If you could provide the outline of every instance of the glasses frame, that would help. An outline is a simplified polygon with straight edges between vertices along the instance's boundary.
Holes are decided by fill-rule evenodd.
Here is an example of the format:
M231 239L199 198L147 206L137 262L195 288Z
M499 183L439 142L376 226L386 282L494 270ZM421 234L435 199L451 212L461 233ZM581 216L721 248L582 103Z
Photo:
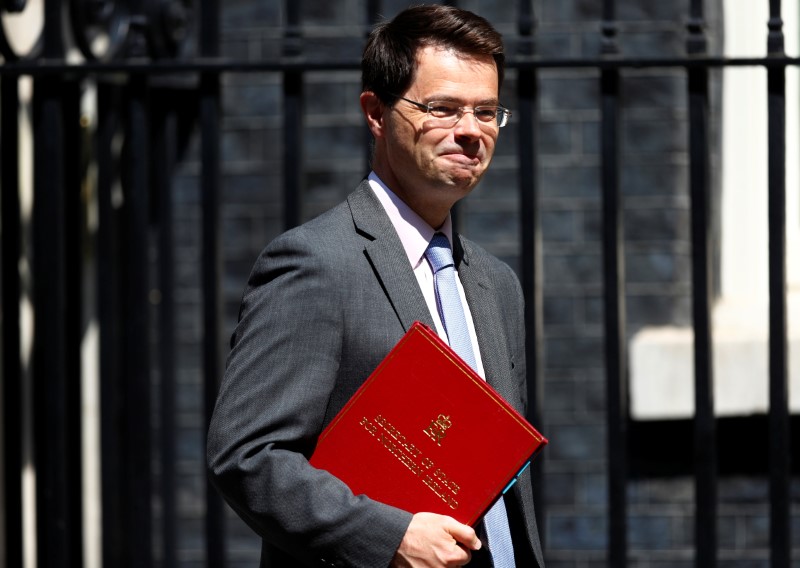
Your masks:
M467 112L471 112L476 118L479 124L491 125L493 121L481 121L475 114L475 110L483 108L491 108L497 111L494 123L498 128L502 128L507 125L512 113L508 108L498 104L499 105L478 105L474 107L464 106L458 106L455 118L451 125L452 127L459 122ZM393 95L399 99L411 104L426 112L433 120L445 120L445 119L433 116L431 113L434 106L438 103L456 104L449 101L432 101L426 104L397 95Z

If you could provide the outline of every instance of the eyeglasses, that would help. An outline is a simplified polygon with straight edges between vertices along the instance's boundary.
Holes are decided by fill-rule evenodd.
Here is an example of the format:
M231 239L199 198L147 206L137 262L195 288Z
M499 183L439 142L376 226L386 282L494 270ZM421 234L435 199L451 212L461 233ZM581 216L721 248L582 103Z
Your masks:
M426 111L429 116L435 119L443 126L453 126L461 119L466 112L472 112L475 117L480 123L490 125L495 125L500 128L506 125L511 114L510 110L502 106L490 105L484 106L468 107L460 106L456 103L448 101L433 101L426 104L411 100L404 97L398 96L398 98L409 103L414 105L420 109Z

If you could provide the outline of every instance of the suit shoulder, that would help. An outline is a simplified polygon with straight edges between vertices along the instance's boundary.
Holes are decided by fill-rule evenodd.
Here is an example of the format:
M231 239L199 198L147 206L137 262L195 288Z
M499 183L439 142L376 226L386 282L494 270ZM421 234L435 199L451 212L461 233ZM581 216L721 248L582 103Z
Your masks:
M261 254L261 258L272 256L276 254L283 254L287 251L292 251L310 253L317 251L330 250L331 246L346 239L348 235L353 234L352 225L346 203L340 204L322 213L318 216L280 234L266 245Z
M355 230L352 215L347 202L343 202L312 219L279 235L266 245L256 259L249 278L249 286L255 286L271 280L278 275L292 275L305 278L312 274L318 275L325 274L325 278L334 281L346 279L349 272L362 261L365 242L365 238Z
M323 251L326 257L338 261L349 259L354 251L360 252L364 244L364 238L370 239L370 230L365 231L356 226L356 215L359 214L361 219L374 221L383 211L365 181L343 201L302 224L285 232L274 239L265 249L265 253L287 247L292 248L298 247L302 250Z

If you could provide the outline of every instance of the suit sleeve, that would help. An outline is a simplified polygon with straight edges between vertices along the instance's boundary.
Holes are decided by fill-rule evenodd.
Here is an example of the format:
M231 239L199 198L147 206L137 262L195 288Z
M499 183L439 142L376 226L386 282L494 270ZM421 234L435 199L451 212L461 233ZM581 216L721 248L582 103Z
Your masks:
M267 248L256 263L244 295L228 361L208 433L207 457L210 479L237 513L264 539L310 565L381 567L389 564L411 520L410 513L355 495L339 480L325 471L314 469L307 460L315 446L340 368L344 308L338 291L348 276L315 251L314 241L298 230L285 234Z

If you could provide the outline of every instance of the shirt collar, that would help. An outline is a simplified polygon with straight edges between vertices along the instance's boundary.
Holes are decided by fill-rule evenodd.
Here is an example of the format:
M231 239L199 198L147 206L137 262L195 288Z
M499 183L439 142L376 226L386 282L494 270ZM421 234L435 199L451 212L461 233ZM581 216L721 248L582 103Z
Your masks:
M388 215L401 241L412 268L416 268L423 258L428 245L433 236L437 232L443 232L452 245L452 220L449 214L441 227L434 229L393 192L384 183L373 170L368 177L369 185Z

